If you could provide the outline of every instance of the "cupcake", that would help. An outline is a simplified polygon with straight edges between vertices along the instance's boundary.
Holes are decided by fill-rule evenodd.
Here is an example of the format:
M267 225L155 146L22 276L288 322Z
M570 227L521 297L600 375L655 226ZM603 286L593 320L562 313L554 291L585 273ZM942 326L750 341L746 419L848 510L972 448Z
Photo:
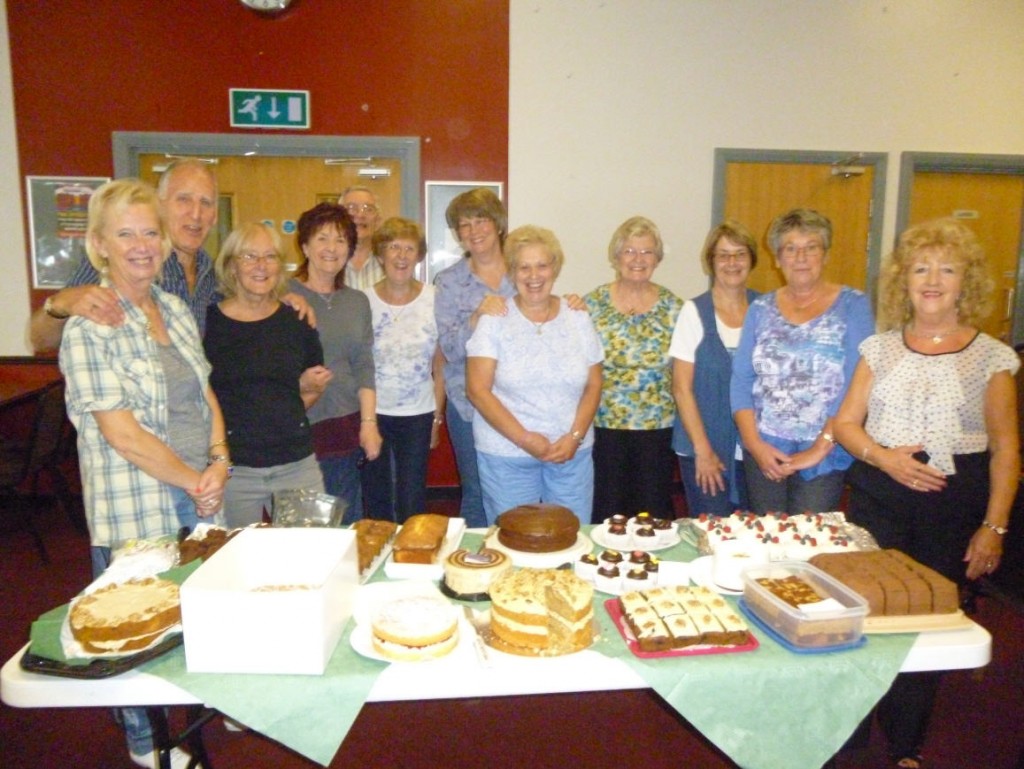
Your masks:
M613 564L604 563L597 570L594 584L596 589L603 592L617 594L621 592L622 584L621 572L618 566Z
M591 553L583 554L575 563L574 568L575 574L589 583L593 584L595 580L598 567L598 560L597 556Z
M628 591L643 589L649 585L649 573L641 566L636 566L627 571L623 581L623 585L622 589Z

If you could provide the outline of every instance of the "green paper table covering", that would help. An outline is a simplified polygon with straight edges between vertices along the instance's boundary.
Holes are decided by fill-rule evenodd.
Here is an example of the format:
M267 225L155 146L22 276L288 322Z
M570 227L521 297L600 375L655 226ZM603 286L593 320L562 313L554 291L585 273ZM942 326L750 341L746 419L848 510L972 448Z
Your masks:
M753 652L642 660L628 650L603 605L609 596L596 592L594 603L601 634L592 649L629 665L683 717L744 769L816 769L834 754L888 688L914 642L916 634L872 636L864 647L850 651L809 655L793 654L753 627L761 647ZM323 676L189 674L185 668L184 650L180 647L140 668L180 687L230 717L325 766L332 760L386 663L363 658L352 650L349 640L353 625L350 621ZM664 560L690 561L699 555L693 545L683 542L655 554ZM36 624L59 624L67 606L48 612ZM481 534L467 533L461 546L473 549L481 544ZM45 640L33 625L33 652L43 654ZM371 582L386 580L382 567L378 568Z

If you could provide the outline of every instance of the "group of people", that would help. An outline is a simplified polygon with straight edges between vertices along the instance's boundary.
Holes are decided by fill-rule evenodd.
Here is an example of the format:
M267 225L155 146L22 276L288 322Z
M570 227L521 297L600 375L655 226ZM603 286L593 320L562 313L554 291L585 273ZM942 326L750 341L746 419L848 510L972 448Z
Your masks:
M425 508L427 460L446 422L462 485L461 514L470 526L488 526L503 510L536 501L563 504L585 522L642 510L673 518L672 483L677 465L690 513L837 511L848 487L847 518L869 530L882 547L895 547L961 583L998 569L1019 473L1015 387L1018 355L977 328L991 290L983 252L969 229L954 220L929 221L904 231L883 272L877 326L866 294L825 277L833 233L828 217L809 209L790 210L773 221L765 238L785 283L761 296L746 286L758 259L757 241L743 225L727 220L710 231L700 257L711 287L686 303L652 279L665 250L656 224L634 216L614 230L607 253L615 278L582 297L552 293L565 257L555 233L535 225L509 230L505 207L489 189L475 189L454 198L445 215L466 256L426 285L414 277L427 248L418 223L396 217L382 221L371 190L352 188L336 203L320 203L299 216L296 243L301 265L289 278L281 236L264 223L242 224L227 237L215 260L202 247L217 218L217 183L208 165L186 158L171 165L155 190L136 179L111 181L92 195L86 240L89 262L31 320L31 337L36 348L59 346L69 414L76 427L96 574L109 563L112 546L128 538L164 536L220 512L228 526L247 525L270 510L274 491L308 488L338 496L348 522L363 515L401 521ZM900 676L879 710L899 765L916 767L937 680L931 673ZM142 711L123 712L133 761L152 765L152 740Z

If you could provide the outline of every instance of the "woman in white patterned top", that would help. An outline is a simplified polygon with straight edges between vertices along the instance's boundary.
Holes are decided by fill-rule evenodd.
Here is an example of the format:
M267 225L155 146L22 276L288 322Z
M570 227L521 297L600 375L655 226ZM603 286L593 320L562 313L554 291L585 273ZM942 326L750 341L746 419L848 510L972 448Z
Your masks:
M588 313L570 311L568 301L551 294L564 259L560 244L550 230L527 225L508 234L504 249L505 264L518 292L508 304L507 315L482 315L467 345L466 393L475 409L473 432L487 521L492 524L500 513L522 504L542 502L560 504L572 510L583 524L590 521L593 497L592 425L601 396L603 349Z
M970 229L953 219L943 219L916 225L904 232L884 269L880 311L882 332L865 340L860 348L862 355L846 397L835 419L836 437L857 460L847 476L851 489L849 519L871 531L881 547L898 549L958 583L992 573L999 565L1020 469L1014 375L1020 364L1015 351L975 328L985 315L992 286L981 247ZM921 767L920 749L940 677L937 673L901 674L879 706L879 719L898 767Z
M438 445L445 400L442 357L438 345L438 329L434 312L434 288L414 279L415 270L426 254L426 242L418 223L395 216L386 220L373 236L373 253L384 269L384 278L366 290L372 314L376 379L378 425L383 441L380 456L363 468L364 500L367 517L403 522L411 515L425 512L428 451Z

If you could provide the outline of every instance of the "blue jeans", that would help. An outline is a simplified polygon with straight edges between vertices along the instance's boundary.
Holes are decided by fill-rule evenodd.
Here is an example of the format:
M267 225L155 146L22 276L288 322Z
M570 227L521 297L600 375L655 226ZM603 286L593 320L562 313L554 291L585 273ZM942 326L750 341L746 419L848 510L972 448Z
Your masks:
M361 449L356 449L343 456L326 459L320 459L318 463L321 471L326 493L338 498L344 507L343 524L350 524L363 517L363 506L360 471L360 464L366 456Z
M730 500L730 489L713 495L705 494L696 479L696 466L695 457L689 456L677 455L681 478L683 482L689 517L696 517L703 513L722 516L729 515L735 510L745 511L749 509L749 502L743 462L735 459L735 476L739 503L733 504Z
M145 707L131 707L129 708L117 708L113 710L115 720L124 730L129 751L137 755L150 755L154 749L152 726ZM93 579L100 576L110 564L112 553L110 547L96 546L91 546L90 551Z
M805 481L797 472L779 482L771 481L764 476L755 460L745 452L744 469L752 511L758 514L773 512L784 512L792 514L838 511L845 480L845 471L834 471Z
M362 471L363 490L365 502L365 513L368 518L388 520L404 523L411 515L425 512L427 467L434 416L432 412L410 416L393 416L377 414L378 425L383 441L380 454L376 460L367 462Z
M499 514L519 505L542 502L562 505L568 508L585 524L591 521L594 487L594 469L591 448L578 450L573 459L563 464L542 462L532 457L506 457L478 452L478 464L482 483L484 507L488 525L494 524Z
M446 408L446 416L449 435L454 451L461 484L461 499L460 516L466 520L467 527L472 528L484 527L488 525L484 510L483 495L476 451L473 436L471 420L463 420L449 399Z

